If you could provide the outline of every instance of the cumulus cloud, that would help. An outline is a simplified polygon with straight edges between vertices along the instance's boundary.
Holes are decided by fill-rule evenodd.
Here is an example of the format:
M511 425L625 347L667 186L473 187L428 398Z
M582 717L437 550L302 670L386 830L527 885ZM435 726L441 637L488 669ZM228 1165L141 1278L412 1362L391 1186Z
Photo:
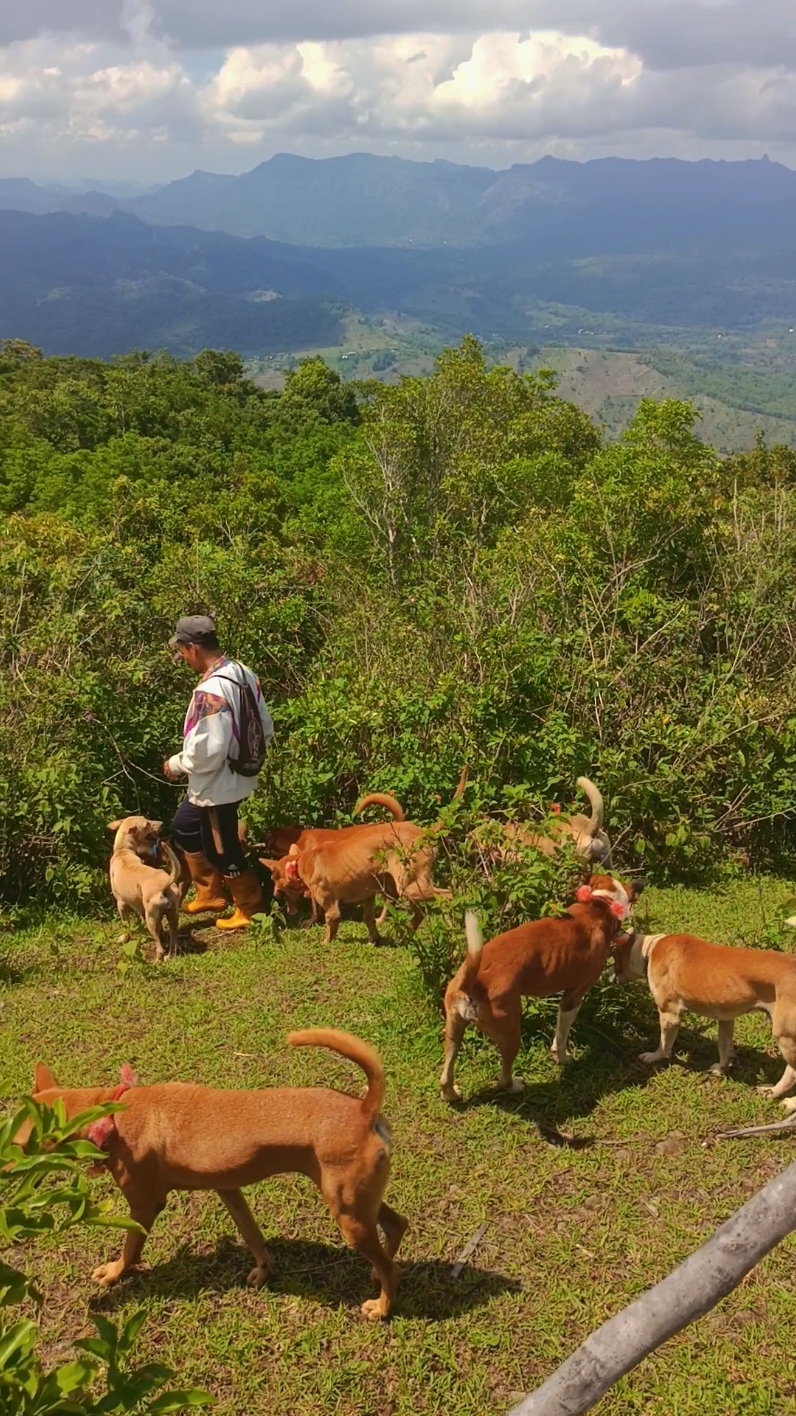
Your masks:
M46 40L30 40L10 45L0 57L0 141L26 135L40 145L50 142L93 143L125 143L166 140L186 120L195 103L192 86L177 62L141 55L120 62L119 56L100 45L82 42L56 47Z
M335 131L341 139L451 141L489 136L518 140L557 132L569 134L592 131L596 108L602 121L613 106L619 121L622 89L638 82L643 71L639 60L623 51L607 49L585 37L575 39L551 31L531 36L502 32L470 37L417 34L357 41L235 48L201 96L209 119L224 123L235 140L256 143L279 131Z
M608 46L629 48L651 66L676 67L731 62L773 66L796 59L796 9L791 0L333 0L293 0L290 5L264 0L155 0L154 21L161 36L169 36L182 48L231 48L244 45L357 38L424 31L440 34L495 30L558 30L571 35L587 35ZM4 5L0 11L0 44L50 31L94 37L118 35L122 32L125 0L29 0L23 5Z
M583 157L611 151L635 155L753 155L764 148L796 164L796 7L791 0L350 0L295 0L288 6L265 0L56 0L33 0L0 13L0 164L35 174L53 155L75 170L113 170L115 150L124 153L125 175L172 176L193 165L239 169L284 148L317 155L361 149L506 164L550 152Z

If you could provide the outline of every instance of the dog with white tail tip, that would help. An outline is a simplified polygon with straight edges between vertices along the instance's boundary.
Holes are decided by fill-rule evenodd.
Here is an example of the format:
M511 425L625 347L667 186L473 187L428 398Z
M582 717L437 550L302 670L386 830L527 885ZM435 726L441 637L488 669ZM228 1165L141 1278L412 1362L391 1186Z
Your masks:
M549 918L526 924L484 943L476 916L469 911L466 918L467 952L464 962L446 990L444 1005L446 1018L444 1063L440 1081L441 1096L449 1102L461 1098L454 1082L454 1065L467 1025L474 1022L496 1045L501 1055L500 1088L519 1093L525 1084L513 1075L513 1066L521 1046L521 1010L523 997L547 997L562 993L552 1054L560 1066L566 1061L569 1033L586 994L596 982L611 952L611 947L644 887L639 881L625 887L616 877L598 873L576 891L576 900L561 918Z

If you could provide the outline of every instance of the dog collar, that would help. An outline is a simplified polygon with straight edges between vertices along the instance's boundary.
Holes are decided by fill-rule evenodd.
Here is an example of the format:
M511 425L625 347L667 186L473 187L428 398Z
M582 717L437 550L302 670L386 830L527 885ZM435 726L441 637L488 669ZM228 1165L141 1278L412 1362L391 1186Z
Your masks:
M644 935L642 939L641 954L648 972L650 954L655 945L663 938L667 936L662 933L650 935Z
M107 1150L110 1139L116 1129L115 1114L111 1114L100 1118L89 1127L87 1134L88 1139L100 1150ZM114 1091L110 1100L115 1102L121 1099L127 1091L138 1084L138 1078L129 1064L123 1064L120 1070L121 1081ZM89 1169L89 1174L95 1175L100 1173L106 1168L107 1162L94 1161Z
M614 892L604 889L593 890L590 884L584 884L576 890L575 897L578 902L587 903L596 898L603 898L609 902L612 914L621 922L628 918L631 911L630 903L624 890L619 884L618 888L622 891L623 899L618 898Z

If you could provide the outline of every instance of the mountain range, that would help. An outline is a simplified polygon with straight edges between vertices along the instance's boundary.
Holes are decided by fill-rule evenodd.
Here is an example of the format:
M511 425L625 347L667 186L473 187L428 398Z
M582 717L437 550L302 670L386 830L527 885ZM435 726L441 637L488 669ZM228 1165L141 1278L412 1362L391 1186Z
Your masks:
M36 185L24 179L0 179L0 338L22 337L50 352L110 356L133 347L166 348L184 356L208 345L234 347L251 356L339 345L346 311L359 311L371 320L401 317L450 340L470 330L486 339L522 344L575 341L585 331L630 347L676 339L684 331L755 331L796 322L796 172L767 160L732 163L607 159L579 164L548 158L501 172L443 162L421 163L362 155L317 161L280 155L239 177L200 173L132 197Z
M644 225L661 246L670 238L710 238L724 230L745 235L763 223L791 218L796 210L796 172L767 158L740 162L602 159L581 163L549 158L499 171L441 161L421 162L363 154L315 160L282 153L239 176L199 172L125 199L98 190L68 191L60 187L40 187L25 179L0 179L0 206L40 214L61 211L102 216L121 209L155 224L187 225L243 237L262 236L289 244L326 247L484 246L530 240L554 244L561 232L590 226L593 216L603 225L609 213L619 239L625 212L632 214L634 230Z

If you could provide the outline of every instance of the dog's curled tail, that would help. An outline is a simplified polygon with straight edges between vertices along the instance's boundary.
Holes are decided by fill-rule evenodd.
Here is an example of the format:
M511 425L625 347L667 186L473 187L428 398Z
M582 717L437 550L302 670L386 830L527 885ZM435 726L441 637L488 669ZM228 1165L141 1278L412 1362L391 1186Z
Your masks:
M405 821L405 815L401 806L392 795L381 793L372 793L365 796L359 801L354 809L354 814L359 815L370 805L380 805L389 810L395 821Z
M469 777L469 765L465 764L462 769L457 787L451 800L456 801L461 799L467 786Z
M385 1089L385 1079L383 1065L376 1050L363 1040L344 1031L318 1028L292 1032L288 1036L287 1041L290 1046L325 1047L355 1062L366 1074L368 1086L362 1101L363 1112L369 1121L380 1111Z
M589 829L592 837L603 827L604 813L604 806L602 794L592 781L584 776L577 778L577 786L582 790L589 800L591 808L591 815L589 823Z
M160 842L160 848L168 866L169 878L169 883L168 888L176 884L180 881L182 870L180 862L177 856L169 843L164 840Z
M467 943L467 950L459 985L461 991L467 994L469 989L474 983L478 973L484 943L483 936L476 914L472 910L468 910L465 915L465 928Z

